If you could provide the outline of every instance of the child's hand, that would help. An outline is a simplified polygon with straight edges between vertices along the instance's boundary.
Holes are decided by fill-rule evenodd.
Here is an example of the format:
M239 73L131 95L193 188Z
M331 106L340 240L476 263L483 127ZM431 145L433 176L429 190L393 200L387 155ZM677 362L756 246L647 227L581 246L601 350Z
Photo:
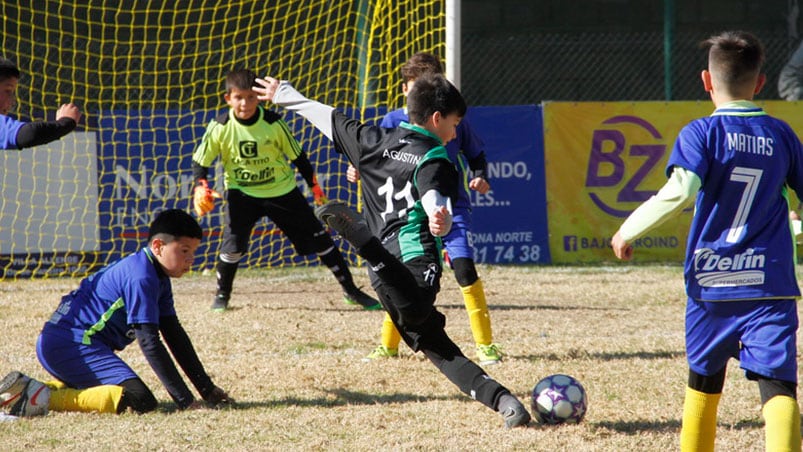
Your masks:
M611 241L613 251L617 258L627 261L631 260L633 255L633 250L632 246L623 240L618 230Z
M81 117L81 113L77 106L71 103L67 103L60 106L56 113L56 119L69 118L73 119L77 124Z
M346 178L347 176L347 181L351 183L355 183L359 181L360 180L360 176L359 172L353 165L349 164L347 169Z
M311 187L312 194L313 192L314 203L317 207L325 204L329 201L326 196L320 186L320 185L316 184Z
M433 214L429 216L429 231L435 236L443 236L447 234L451 228L452 222L452 217L448 210L445 206L440 206Z
M194 211L200 217L214 209L214 200L222 198L218 192L208 188L207 181L202 179L199 184L194 189L193 197Z
M490 189L490 184L484 178L480 177L476 177L469 182L469 188L478 192L482 194L486 194Z
M211 405L216 408L221 408L230 406L235 404L233 399L222 389L216 386L215 386L211 392L204 397L205 402L209 403Z
M261 101L272 101L277 89L280 81L267 75L264 79L256 78L256 83L261 86L252 87L253 91L254 91L258 94L257 98Z

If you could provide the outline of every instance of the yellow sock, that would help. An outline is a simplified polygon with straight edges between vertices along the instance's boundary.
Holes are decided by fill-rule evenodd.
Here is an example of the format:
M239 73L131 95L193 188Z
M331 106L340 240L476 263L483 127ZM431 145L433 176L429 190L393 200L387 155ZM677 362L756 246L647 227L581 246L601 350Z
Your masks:
M791 397L782 395L777 395L765 403L762 409L762 413L765 420L765 450L769 452L792 451L799 452L801 448L800 413L797 401Z
M489 345L493 342L490 318L482 282L479 278L472 284L461 288L465 306L468 315L473 336L476 343L483 345Z
M708 394L686 387L681 433L681 452L712 452L714 448L714 442L716 434L717 409L721 394Z
M44 382L46 386L48 386L51 391L60 389L65 388L66 388L66 385L60 381L56 380L49 380L51 381Z
M114 385L103 385L85 389L76 389L64 387L58 388L53 388L49 381L48 385L51 389L49 408L54 411L68 411L89 412L110 413L115 414L123 393L123 387Z
M398 349L401 337L394 324L389 314L385 313L382 325L381 334L381 342L382 346L392 349Z

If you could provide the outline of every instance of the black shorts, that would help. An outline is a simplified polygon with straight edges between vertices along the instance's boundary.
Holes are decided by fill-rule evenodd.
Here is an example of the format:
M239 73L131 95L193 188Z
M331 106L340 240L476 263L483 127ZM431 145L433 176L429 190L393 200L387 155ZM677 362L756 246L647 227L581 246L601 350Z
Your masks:
M270 198L255 198L235 189L227 191L228 206L222 244L220 252L245 254L248 250L252 231L257 221L267 216L288 238L299 255L307 255L324 251L335 245L331 237L316 217L312 208L297 187L286 194Z

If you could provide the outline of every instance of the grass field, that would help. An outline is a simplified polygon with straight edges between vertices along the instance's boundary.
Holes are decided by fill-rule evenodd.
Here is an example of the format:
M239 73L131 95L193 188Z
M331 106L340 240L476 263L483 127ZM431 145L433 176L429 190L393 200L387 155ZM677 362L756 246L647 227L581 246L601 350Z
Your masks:
M495 339L503 348L505 362L487 369L491 375L528 403L533 384L550 373L567 373L579 379L589 394L589 411L581 425L552 427L531 424L529 428L506 430L499 415L460 393L429 362L403 348L400 359L369 363L360 360L378 344L382 312L365 312L343 304L338 288L327 271L316 268L242 271L236 281L231 310L220 315L209 311L214 285L213 276L194 274L174 281L177 310L211 376L238 401L235 409L178 412L135 344L121 353L152 389L161 403L156 413L112 415L51 412L47 417L0 423L0 450L419 450L656 451L677 450L683 394L687 373L683 342L684 293L680 266L624 265L607 267L479 267L489 298ZM4 281L0 287L0 374L17 369L42 380L49 377L36 360L34 345L39 330L63 294L75 287L78 280ZM757 387L744 379L736 361L732 361L719 411L717 451L763 451L763 426ZM472 358L473 342L454 275L447 271L437 306L448 316L447 331ZM361 284L368 284L363 271L354 271Z

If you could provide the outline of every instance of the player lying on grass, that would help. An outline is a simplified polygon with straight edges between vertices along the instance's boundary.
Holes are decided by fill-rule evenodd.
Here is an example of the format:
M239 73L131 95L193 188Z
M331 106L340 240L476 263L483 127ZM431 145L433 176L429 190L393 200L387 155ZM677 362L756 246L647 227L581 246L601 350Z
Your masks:
M55 121L44 121L26 122L17 120L8 116L16 101L16 93L20 72L18 68L9 60L0 57L0 149L10 150L27 148L48 143L57 140L75 129L77 124L81 117L78 107L71 103L61 105L56 112Z
M161 212L150 225L147 246L135 253L107 266L82 281L78 288L63 297L59 306L44 327L37 341L37 353L40 364L58 380L45 383L32 379L17 371L10 372L0 383L0 409L13 416L30 416L47 414L48 410L112 413L121 413L129 409L141 413L157 409L157 399L141 379L116 353L136 341L154 371L179 409L202 407L179 374L170 353L205 401L212 405L226 405L232 402L226 392L214 384L205 370L176 314L170 278L179 278L189 270L202 237L202 231L197 221L184 211L172 209ZM161 342L160 335L168 347Z
M445 332L445 316L434 307L442 269L439 238L449 232L452 219L450 210L458 189L458 174L442 145L455 137L455 129L467 108L459 91L441 75L429 74L418 80L407 98L411 122L390 130L364 124L350 118L328 106L306 99L289 84L269 77L257 80L260 99L270 101L302 115L334 142L337 151L346 155L361 174L367 221L343 203L331 202L316 209L316 214L353 246L368 263L372 284L403 340L415 351L421 351L451 381L464 393L501 414L507 427L524 426L530 421L530 415L518 399L506 388L486 374L484 370L466 357Z
M737 358L748 379L757 381L765 420L766 451L801 451L800 417L797 396L798 376L796 334L798 327L797 301L800 292L796 278L794 244L790 228L788 187L803 195L803 150L795 132L784 122L770 116L751 100L767 80L761 69L764 59L763 46L754 35L743 32L725 32L703 42L708 49L708 68L702 72L703 87L709 92L715 108L713 115L693 121L681 130L666 166L669 179L659 192L639 207L626 219L611 241L617 258L629 260L633 255L631 243L696 200L686 253L685 274L687 295L686 316L686 347L689 369L681 428L681 451L714 451L717 423L717 408L722 394L729 358Z

